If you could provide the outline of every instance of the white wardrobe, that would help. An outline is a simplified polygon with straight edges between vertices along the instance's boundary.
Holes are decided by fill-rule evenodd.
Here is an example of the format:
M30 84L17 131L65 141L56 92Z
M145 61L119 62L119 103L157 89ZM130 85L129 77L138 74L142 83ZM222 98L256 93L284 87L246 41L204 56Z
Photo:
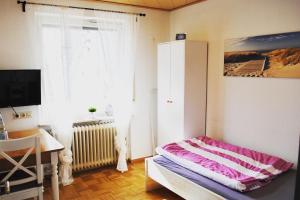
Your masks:
M182 40L158 44L158 70L157 113L157 145L160 145L205 134L206 118L207 69L207 42L195 41Z

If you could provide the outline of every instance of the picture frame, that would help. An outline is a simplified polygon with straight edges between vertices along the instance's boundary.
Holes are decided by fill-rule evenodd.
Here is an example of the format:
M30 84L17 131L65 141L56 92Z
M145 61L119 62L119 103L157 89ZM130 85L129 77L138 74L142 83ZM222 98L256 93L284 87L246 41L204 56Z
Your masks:
M237 38L238 39L226 39L224 45L224 76L260 77L289 78L300 78L300 32L290 32L286 33L282 33L267 35Z

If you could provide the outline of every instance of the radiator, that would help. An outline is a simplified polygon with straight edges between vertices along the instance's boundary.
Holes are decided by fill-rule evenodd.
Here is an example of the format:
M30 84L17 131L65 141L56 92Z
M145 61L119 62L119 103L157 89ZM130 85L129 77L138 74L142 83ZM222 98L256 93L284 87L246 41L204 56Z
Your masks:
M73 125L74 132L72 146L73 158L73 162L72 167L74 172L95 168L103 166L110 165L117 163L117 153L115 149L115 142L114 138L116 134L116 129L113 122L100 122L92 123L77 123Z

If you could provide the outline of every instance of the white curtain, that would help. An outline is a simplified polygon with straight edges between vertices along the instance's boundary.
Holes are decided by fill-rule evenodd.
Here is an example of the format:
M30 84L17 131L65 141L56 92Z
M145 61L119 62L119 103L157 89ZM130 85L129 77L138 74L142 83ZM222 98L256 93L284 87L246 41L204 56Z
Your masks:
M134 93L134 68L135 40L137 33L137 21L136 17L129 15L111 13L95 12L100 40L100 46L103 47L105 72L107 73L105 81L106 86L105 91L106 96L113 107L114 117L117 129L116 145L119 155L117 170L123 172L128 170L126 161L127 149L126 139L129 133L130 125L132 116Z
M135 39L137 34L137 20L135 16L131 15L92 11L53 8L32 6L28 10L34 12L37 27L36 36L41 41L37 51L41 54L43 87L42 94L42 104L40 107L40 124L50 124L59 141L64 144L65 149L60 155L60 160L62 164L60 168L60 176L64 185L72 183L72 172L71 168L72 158L71 146L73 130L72 129L72 122L80 120L85 120L88 106L95 106L103 114L106 107L112 106L115 123L117 128L116 145L119 155L117 170L122 172L127 171L126 155L127 151L126 139L129 133L133 104Z

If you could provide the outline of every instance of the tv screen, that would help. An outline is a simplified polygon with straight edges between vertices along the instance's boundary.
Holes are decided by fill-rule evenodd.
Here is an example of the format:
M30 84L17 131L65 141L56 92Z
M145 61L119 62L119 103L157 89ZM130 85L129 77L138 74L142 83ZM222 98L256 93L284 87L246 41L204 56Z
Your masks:
M41 105L41 70L0 70L0 108L9 107L27 106L32 105Z

